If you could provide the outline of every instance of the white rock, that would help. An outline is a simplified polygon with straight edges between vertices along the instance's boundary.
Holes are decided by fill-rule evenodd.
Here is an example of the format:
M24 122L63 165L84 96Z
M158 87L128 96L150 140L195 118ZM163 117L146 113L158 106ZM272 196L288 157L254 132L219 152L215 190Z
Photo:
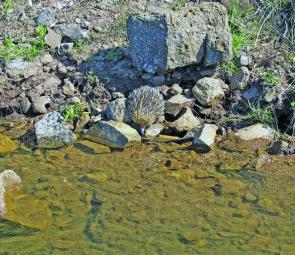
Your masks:
M198 102L205 106L211 106L220 103L220 102L224 96L223 86L222 85L222 81L218 79L210 78L205 77L199 80L192 90L193 95L195 96Z
M50 104L51 102L51 101L50 97L46 96L39 96L41 97L32 98L32 108L34 113L38 114L47 113L47 110L46 105Z
M53 57L48 53L47 53L43 55L40 60L43 65L46 65L52 62L53 61Z
M35 133L37 138L38 146L44 148L57 148L66 145L73 144L77 138L74 134L67 126L65 122L63 117L57 111L48 113L40 120L35 124Z
M198 152L207 152L211 150L211 146L215 143L214 142L216 136L216 132L218 129L219 128L215 125L211 124L204 124L204 126L203 127L196 130L192 147Z
M249 66L252 62L252 57L243 55L240 57L240 64L243 66Z
M5 69L6 67L6 73L12 78L19 81L19 80L26 79L37 74L39 70L38 64L33 62L27 62L22 59L17 59L10 61L6 62Z
M145 136L150 137L158 136L162 131L164 127L163 124L159 123L155 123L157 124L154 124L150 126L146 129L145 130Z
M185 108L181 116L171 124L178 132L187 131L191 131L201 126L201 123L199 119L195 116L190 108Z
M252 125L248 127L241 129L237 132L234 134L242 140L264 139L271 140L274 138L274 130L267 126L259 123L258 124Z

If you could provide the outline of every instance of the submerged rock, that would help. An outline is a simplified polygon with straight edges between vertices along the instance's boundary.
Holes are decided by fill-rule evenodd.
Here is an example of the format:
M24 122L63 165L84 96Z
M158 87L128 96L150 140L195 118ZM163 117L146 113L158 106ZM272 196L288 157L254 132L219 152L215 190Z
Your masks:
M0 134L0 153L4 153L11 152L15 150L16 150L17 146L15 142L8 137L4 135Z
M127 30L130 47L132 61L136 68L143 70L149 73L164 72L168 70L172 70L178 67L182 67L193 64L199 64L203 63L204 66L211 66L219 64L220 62L232 59L231 44L231 35L229 31L227 12L225 7L217 3L202 3L200 4L188 4L181 10L177 12L161 7L148 6L147 11L140 14L128 16L127 25Z
M198 152L207 152L211 150L211 146L215 143L214 142L216 136L216 132L218 129L219 128L215 125L211 124L204 124L204 126L203 127L196 130L193 143L192 145L193 149L197 151Z
M11 201L11 204L5 218L10 221L15 222L27 227L34 229L43 230L47 228L50 224L52 215L47 203L33 197L29 195L23 195L17 197Z
M117 148L124 148L133 144L137 142L141 142L141 137L135 129L124 123L116 121L101 121L92 126L88 131L85 136L86 139L112 147Z
M35 124L35 132L37 139L38 147L47 148L57 148L66 145L72 144L76 141L76 137L72 131L68 128L62 116L57 112L48 113L40 120Z
M272 140L274 137L274 130L267 126L259 123L258 124L252 125L248 127L241 129L237 132L235 133L235 137L236 136L242 140L264 139L268 140Z
M21 182L21 178L12 170L6 170L0 173L0 218L5 216L6 212L6 203L5 199L6 195L5 194L6 192L10 192L18 186L19 186Z

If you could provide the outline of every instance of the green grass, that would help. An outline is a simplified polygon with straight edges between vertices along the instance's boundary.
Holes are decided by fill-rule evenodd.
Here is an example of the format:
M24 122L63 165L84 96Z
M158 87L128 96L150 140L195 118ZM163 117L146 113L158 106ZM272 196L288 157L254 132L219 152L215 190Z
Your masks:
M2 7L4 11L8 11L12 9L13 7L13 5L11 1L6 1L2 3Z
M276 130L278 130L277 120L275 114L271 108L261 108L259 104L255 106L248 102L246 105L248 112L246 115L233 117L224 117L219 120L217 124L220 125L230 122L241 122L243 121L248 123L251 124L261 123L269 126L275 129Z
M26 60L31 60L33 59L43 51L46 46L45 41L45 36L47 32L46 27L44 26L39 26L37 29L37 36L31 41L27 43L28 45L21 44L17 44L9 37L4 38L3 42L3 46L0 49L0 57L4 58L6 60L10 60L18 58L22 58Z
M222 73L227 73L234 74L238 72L238 67L236 63L234 62L236 61L229 61L229 62L221 64L220 66Z
M87 77L88 79L89 80L93 82L96 82L98 79L96 75L92 73L88 73Z
M105 60L108 61L110 61L111 62L115 60L115 58L119 57L119 58L123 56L124 54L124 52L120 50L110 50L110 52L109 50L105 56Z
M247 15L251 10L252 9L246 9L242 11L239 6L238 2L237 1L233 3L231 8L229 12L229 18L230 30L232 34L232 47L234 56L238 55L242 47L248 46L251 45L251 40L249 39L253 37L253 32L247 28L247 22L248 24Z
M63 106L60 108L60 112L64 118L65 121L72 120L76 120L80 118L82 116L88 113L86 110L85 106L79 103L74 103L67 105Z
M129 15L129 12L127 11L125 11L122 15L119 21L115 24L114 29L115 32L122 31L120 30L124 30L126 29L126 25L127 19Z
M267 83L271 85L276 85L278 83L279 79L277 75L274 71L267 71L265 70L260 73L261 78Z
M179 11L184 7L187 2L187 0L175 0L172 4L171 10L172 9L174 11Z
M79 53L85 51L86 45L85 41L84 41L81 39L76 39L74 42L74 47L70 50L74 53Z
M257 106L251 105L249 102L247 105L249 112L246 116L245 120L251 124L260 123L265 124L269 126L277 129L277 121L274 113L272 109L270 108L261 108L259 104Z

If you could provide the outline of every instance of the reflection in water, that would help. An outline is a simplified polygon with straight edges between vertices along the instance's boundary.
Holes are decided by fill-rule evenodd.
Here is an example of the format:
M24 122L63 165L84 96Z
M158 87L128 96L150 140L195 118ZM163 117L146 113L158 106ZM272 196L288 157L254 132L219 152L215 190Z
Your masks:
M206 154L199 154L187 149L188 144L161 143L151 142L136 145L123 151L111 152L109 148L87 141L81 141L74 146L58 150L37 150L33 152L23 148L12 153L0 154L0 170L13 169L23 178L23 195L12 203L12 208L20 208L21 212L10 217L16 223L0 220L0 254L168 254L293 254L295 247L295 206L294 201L295 193L294 176L295 157L267 156L263 150L245 146L240 150L228 150L231 144L227 144ZM38 207L38 214L49 219L36 221L36 216L32 211L32 207Z

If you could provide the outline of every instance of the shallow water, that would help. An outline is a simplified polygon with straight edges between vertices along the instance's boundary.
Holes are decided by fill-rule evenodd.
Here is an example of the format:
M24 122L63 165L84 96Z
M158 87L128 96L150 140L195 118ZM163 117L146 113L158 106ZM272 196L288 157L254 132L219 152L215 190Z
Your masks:
M199 154L187 148L189 144L163 143L151 141L128 148L123 151L112 151L108 148L82 139L76 145L57 150L31 150L20 145L16 151L0 154L0 171L11 168L22 177L22 191L9 205L10 211L7 220L0 221L0 254L126 254L130 255L149 254L182 254L294 254L295 246L295 157L270 156L252 144L233 151L230 144L226 143L207 154Z

